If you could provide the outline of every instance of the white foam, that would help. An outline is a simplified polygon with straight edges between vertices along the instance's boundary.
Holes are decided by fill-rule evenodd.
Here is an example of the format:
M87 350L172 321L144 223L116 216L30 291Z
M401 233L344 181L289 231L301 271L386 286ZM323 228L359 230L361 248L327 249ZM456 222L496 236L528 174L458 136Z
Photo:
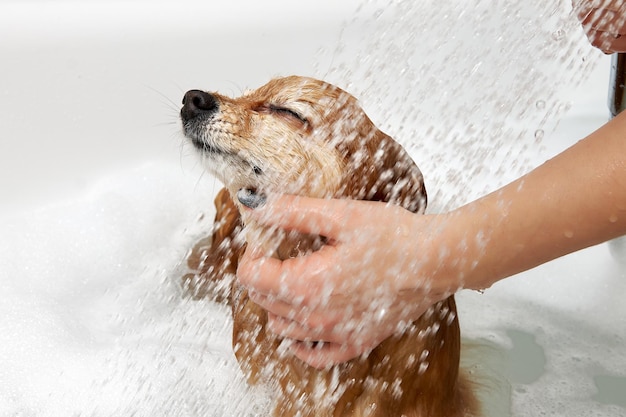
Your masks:
M182 296L179 285L180 271L178 265L196 236L208 224L197 220L202 211L212 218L211 192L197 196L195 184L178 167L167 164L149 164L115 175L98 184L86 197L46 207L5 221L0 251L3 260L0 283L3 299L0 309L0 363L0 415L64 416L77 414L98 416L127 415L149 416L244 415L263 406L264 396L251 394L242 379L230 347L230 310L214 303L189 301Z

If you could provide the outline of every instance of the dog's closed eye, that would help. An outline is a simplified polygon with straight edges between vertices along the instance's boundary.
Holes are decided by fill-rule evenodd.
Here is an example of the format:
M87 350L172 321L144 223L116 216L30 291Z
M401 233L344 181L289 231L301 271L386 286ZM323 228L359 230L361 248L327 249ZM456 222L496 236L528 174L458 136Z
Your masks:
M279 116L294 120L299 122L304 125L308 125L309 121L303 116L299 113L289 108L284 106L274 105L270 105L269 110L270 112Z

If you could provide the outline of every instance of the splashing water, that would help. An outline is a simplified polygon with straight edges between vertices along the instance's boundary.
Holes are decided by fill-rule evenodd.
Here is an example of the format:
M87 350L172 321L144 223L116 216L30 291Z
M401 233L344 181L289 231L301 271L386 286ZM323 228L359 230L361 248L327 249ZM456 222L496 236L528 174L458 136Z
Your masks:
M440 2L384 1L371 0L363 3L352 23L345 26L339 47L335 49L332 68L318 68L319 76L344 87L360 100L377 125L407 147L425 175L432 208L441 209L456 207L516 178L533 167L533 161L541 150L540 139L535 132L552 130L568 106L569 94L593 69L600 52L591 49L569 1L549 2L537 0L520 3L515 1Z
M200 233L210 227L211 211L199 222L197 216L213 203L197 189L213 189L212 182L178 175L179 167L146 165L94 186L90 196L2 221L0 288L2 293L0 333L0 415L17 416L117 415L156 416L235 416L263 414L266 409L265 395L246 386L231 355L229 311L213 305L184 301L177 286L177 264ZM435 2L365 1L344 29L339 46L320 53L319 63L329 54L333 64L316 68L317 75L344 88L359 98L376 123L408 148L425 175L433 211L455 207L526 172L567 107L568 94L593 68L600 53L590 48L566 1ZM566 288L545 279L545 275L576 277L618 275L600 253L592 252L577 271L562 263L507 289L493 289L491 298L470 294L462 300L461 320L470 321L470 335L493 343L515 360L521 360L523 371L511 369L509 379L514 391L514 415L533 416L567 411L567 415L624 415L622 397L610 390L624 386L624 362L620 354L624 335L617 330L626 326L622 317L611 317L614 326L597 329L610 313L597 307L611 304L605 295L568 278ZM601 283L618 293L626 291L623 284L606 280ZM517 331L493 327L493 315ZM478 361L497 368L500 364L485 354ZM558 310L544 307L554 302L552 294L562 295ZM567 372L574 362L585 369Z
M593 70L600 57L599 51L591 47L568 1L428 2L397 1L385 2L372 0L364 3L351 23L345 26L338 49L321 53L333 55L331 68L317 67L317 75L346 89L358 98L375 123L406 147L424 173L431 211L440 211L460 206L526 173L541 161L548 139L569 107L572 94ZM598 309L598 298L611 298L606 294L584 299L579 296L595 284L596 276L603 276L603 285L624 288L623 275L601 249L597 247L591 256L600 261L591 269L571 267L563 260L528 274L524 281L491 289L503 299L478 300L474 294L460 296L460 313L466 332L486 344L499 346L495 351L485 350L475 358L483 370L490 368L509 381L492 380L491 397L485 400L488 415L590 415L626 415L619 395L613 394L601 381L614 380L616 388L624 385L623 361L614 357L614 348L624 342L626 335L613 326L597 327L604 319ZM569 323L555 307L547 313L534 302L540 287L548 305L554 303L555 294L563 294L562 284L570 286L567 292L579 303ZM567 358L580 358L580 352L589 352L589 345L601 346L588 339L600 339L607 359L585 357L592 369L578 369L569 365ZM534 342L518 346L520 338L514 329L502 332L500 326L524 329L524 334ZM531 380L521 377L520 368L533 372ZM512 404L507 404L509 383L513 388ZM571 284L572 277L577 277L588 284ZM585 329L576 337L572 326ZM566 347L562 341L574 338L573 345ZM559 283L557 277L568 277L567 284ZM587 325L593 316L597 318L596 325ZM572 144L586 133L571 137ZM535 343L533 333L540 335Z

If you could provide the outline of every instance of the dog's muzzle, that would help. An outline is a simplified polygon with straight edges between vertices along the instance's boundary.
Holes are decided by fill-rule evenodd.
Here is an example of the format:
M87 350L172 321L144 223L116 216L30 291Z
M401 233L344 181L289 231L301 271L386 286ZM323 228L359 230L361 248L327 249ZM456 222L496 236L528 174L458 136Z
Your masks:
M206 117L216 113L219 108L219 105L215 97L209 93L199 90L189 90L184 96L182 102L183 106L180 112L181 118L184 123L199 117Z

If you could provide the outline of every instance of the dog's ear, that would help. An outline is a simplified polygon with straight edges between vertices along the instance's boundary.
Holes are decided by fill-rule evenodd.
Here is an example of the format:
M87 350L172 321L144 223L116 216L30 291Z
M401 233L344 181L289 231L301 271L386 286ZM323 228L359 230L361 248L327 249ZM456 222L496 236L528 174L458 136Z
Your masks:
M382 161L378 166L379 174L372 188L373 194L371 200L388 202L399 205L412 212L423 213L427 204L427 196L422 173L413 160L402 146L383 132L377 131L379 147L376 153L382 153Z
M374 127L367 135L362 135L360 139L352 141L349 151L344 149L347 165L346 176L341 194L346 197L356 199L388 202L399 205L412 212L423 213L426 207L427 199L422 173L403 147L386 134Z

